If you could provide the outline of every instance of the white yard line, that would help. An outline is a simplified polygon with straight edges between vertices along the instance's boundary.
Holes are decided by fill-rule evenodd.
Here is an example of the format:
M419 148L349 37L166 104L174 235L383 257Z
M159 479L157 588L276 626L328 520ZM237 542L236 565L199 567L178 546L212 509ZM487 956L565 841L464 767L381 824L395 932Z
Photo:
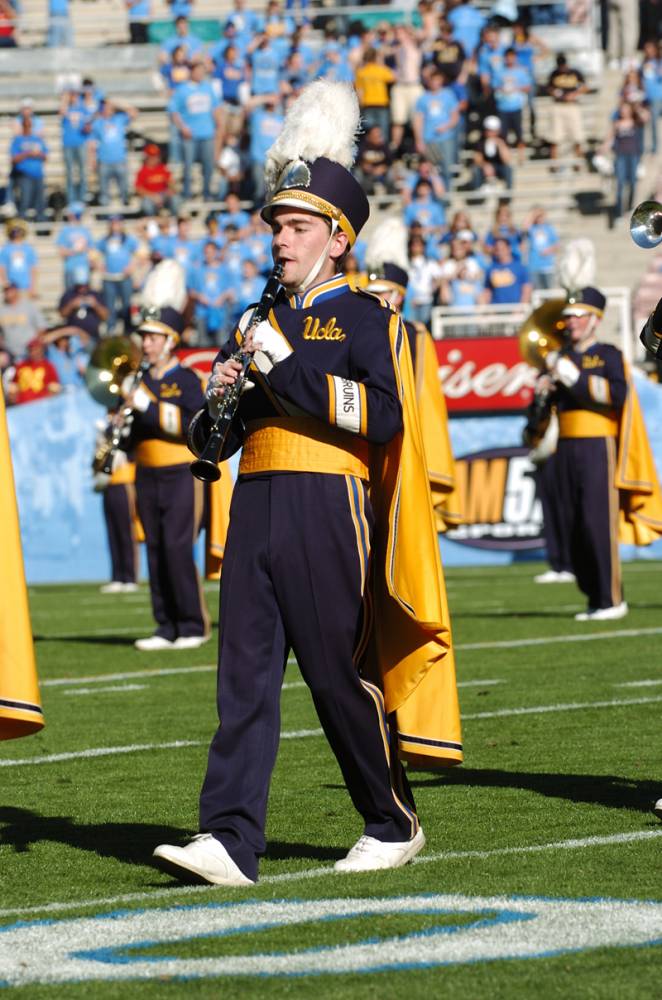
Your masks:
M206 741L181 740L163 743L143 744L109 747L89 748L85 750L56 753L29 758L9 759L0 759L0 767L28 766L55 763L71 760L110 756L121 754L193 747L206 745ZM473 720L532 714L538 714L569 711L581 709L624 707L662 702L662 696L656 697L576 703L572 703L502 709L489 712L471 713L461 716L465 720ZM281 732L281 740L299 739L323 735L322 728L316 728Z
M66 696L76 696L95 695L99 693L114 692L132 692L146 689L148 685L142 684L125 684L121 685L100 686L92 688L73 688L62 692Z
M612 686L617 687L636 688L653 687L662 685L662 679L644 679L644 680L614 683Z
M50 678L40 681L40 687L75 687L82 684L94 684L115 681L132 681L139 678L154 678L205 672L215 672L217 668L215 664L204 665L130 671L78 677ZM469 687L492 686L504 683L502 679L478 679L458 682L458 687ZM287 690L306 686L304 681L284 682L282 689ZM296 665L296 659L289 657L287 663L292 666Z
M645 698L617 699L604 701L569 703L565 703L541 706L535 706L516 708L509 708L485 712L462 714L462 720L471 720L486 719L521 715L540 714L571 711L583 709L597 709L638 705L662 702L662 696Z
M566 634L551 636L491 642L465 643L454 644L455 650L472 650L507 649L531 646L589 641L604 639L632 638L650 635L657 635L662 634L662 627L651 627L638 629L625 629L587 633Z
M634 831L617 834L576 838L539 844L515 846L485 850L445 851L416 857L412 863L418 865L465 859L485 859L493 857L542 853L550 851L589 849L648 841L662 837L661 829ZM172 899L177 896L204 895L220 888L216 886L180 886L174 885L149 892L126 893L112 897L90 898L76 901L54 902L33 906L0 909L0 918L64 912L91 907L115 907L130 903L150 902L156 899ZM337 876L332 865L315 868L264 876L259 881L258 886L300 881L320 877Z

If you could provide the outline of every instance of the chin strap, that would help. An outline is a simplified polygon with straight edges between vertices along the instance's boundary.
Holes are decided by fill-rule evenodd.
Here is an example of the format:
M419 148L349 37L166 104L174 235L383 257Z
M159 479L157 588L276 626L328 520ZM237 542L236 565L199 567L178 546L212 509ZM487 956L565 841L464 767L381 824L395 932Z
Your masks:
M332 241L338 228L338 224L336 220L331 220L331 231L328 241L317 260L300 285L295 289L298 294L303 293L314 281L318 275L326 259Z

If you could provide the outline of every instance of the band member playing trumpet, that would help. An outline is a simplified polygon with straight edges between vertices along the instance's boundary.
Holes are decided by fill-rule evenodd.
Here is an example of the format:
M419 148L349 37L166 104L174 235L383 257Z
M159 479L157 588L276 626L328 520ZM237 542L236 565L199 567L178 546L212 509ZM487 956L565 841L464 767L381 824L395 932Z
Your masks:
M418 854L425 841L398 753L429 762L459 762L462 755L450 634L406 337L399 316L370 294L350 290L341 265L370 212L366 196L350 172L360 111L351 86L319 80L309 85L291 106L282 132L267 156L267 203L261 214L271 226L273 258L283 265L282 286L268 318L249 331L242 347L253 354L252 389L242 395L234 432L243 442L221 581L218 699L220 725L211 746L200 802L200 835L183 848L164 843L155 850L156 863L180 877L224 885L250 885L257 879L259 858L264 852L268 788L280 737L279 697L288 651L293 650L354 805L363 820L363 835L335 868L342 873L399 867ZM242 364L227 357L231 348L221 352L207 391L210 410L216 413ZM430 697L428 683L443 677L444 696ZM238 344L251 317L248 312L234 338Z
M193 544L200 528L203 512L203 486L189 474L190 455L185 443L189 421L205 401L198 376L190 369L182 367L172 352L178 340L182 322L181 310L172 306L183 283L183 274L178 263L167 261L155 268L145 286L143 318L137 332L142 337L143 357L150 365L138 387L129 392L125 405L132 410L131 428L123 446L135 452L137 508L145 536L152 607L157 626L154 635L136 640L135 647L143 651L154 651L197 648L209 638L210 626L193 554Z
M546 357L549 385L559 418L559 436L556 460L558 512L564 534L570 541L570 559L579 586L588 599L588 609L574 616L580 621L619 619L627 615L628 607L623 598L618 543L650 544L662 531L662 498L634 386L624 365L622 353L615 346L599 342L596 333L606 305L606 297L596 288L586 287L571 295L563 312L567 328L568 346L561 352L550 352Z

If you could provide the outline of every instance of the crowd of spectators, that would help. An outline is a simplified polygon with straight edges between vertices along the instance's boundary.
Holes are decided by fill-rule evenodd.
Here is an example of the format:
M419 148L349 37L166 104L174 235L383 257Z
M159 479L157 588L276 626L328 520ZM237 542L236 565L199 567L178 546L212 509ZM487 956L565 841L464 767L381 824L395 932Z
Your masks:
M14 122L10 150L12 171L7 194L17 210L0 257L6 307L16 294L27 309L21 341L4 333L2 366L15 373L23 359L55 366L43 379L44 394L82 379L83 360L101 334L131 330L139 291L151 265L172 256L184 266L189 294L187 339L194 344L218 344L247 303L258 296L271 263L269 232L255 210L262 198L264 154L281 130L285 108L307 82L318 77L354 83L364 119L355 168L365 189L390 211L402 210L408 227L411 279L404 314L428 324L433 305L511 304L528 301L532 288L553 286L560 238L540 207L514 226L508 204L519 164L548 139L554 157L566 139L582 154L580 101L586 88L583 76L561 57L546 82L534 73L536 59L552 57L535 33L536 23L566 20L566 4L533 5L524 24L514 3L495 3L487 16L468 0L419 0L410 23L329 20L324 28L314 28L303 4L269 0L260 13L235 0L213 43L198 37L191 3L172 2L173 32L158 46L157 65L166 103L168 139L157 143L141 125L140 110L103 93L90 77L69 84L62 94L59 113L64 183L64 218L52 233L62 264L62 288L56 325L48 331L37 307L37 260L24 221L40 223L53 212L47 203L51 159L42 121L27 98ZM449 219L449 197L464 190L469 208L497 191L502 204L489 233L466 217ZM71 43L69 0L49 0L49 43L62 46ZM132 43L150 40L151 0L126 0ZM540 91L564 107L553 120L553 135L540 137L536 128L536 100ZM91 206L109 206L101 238L85 219ZM360 240L348 265L357 282L363 281L364 247ZM132 173L130 151L142 153L142 165ZM43 345L44 358L38 359L34 341Z

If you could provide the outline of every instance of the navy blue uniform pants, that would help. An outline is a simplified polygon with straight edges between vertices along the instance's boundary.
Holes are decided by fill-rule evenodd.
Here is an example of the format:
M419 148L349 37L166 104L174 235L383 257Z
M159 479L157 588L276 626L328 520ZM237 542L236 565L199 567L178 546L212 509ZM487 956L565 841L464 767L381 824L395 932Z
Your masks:
M567 571L572 571L569 540L565 532L566 520L560 507L557 496L558 486L557 457L555 453L537 467L535 477L538 497L541 503L543 515L543 529L548 562L554 571L558 572Z
M346 476L297 473L240 479L235 487L221 581L218 698L220 725L212 741L200 803L200 827L220 840L241 870L251 879L257 878L258 859L265 851L264 833L269 784L276 757L280 731L280 693L288 652L292 649L311 693L322 727L337 760L354 805L364 819L365 833L384 841L408 841L419 829L411 796L400 762L390 756L388 728L381 691L361 678L354 659L363 623L363 599L367 575L373 516L363 482Z
M561 438L558 444L556 462L559 512L564 523L563 531L569 539L572 568L580 588L586 594L590 608L604 608L619 604L622 600L621 574L618 541L619 496L614 484L615 476L616 442L614 438Z
M105 520L111 561L112 581L127 583L136 583L138 576L138 546L136 541L134 527L135 503L135 488L133 483L119 484L110 484L103 492L103 509Z
M152 608L157 625L156 634L171 641L180 636L199 636L208 634L209 624L193 553L193 546L200 527L203 508L203 485L191 475L188 464L158 468L138 466L136 474L136 490L138 510L145 534Z

